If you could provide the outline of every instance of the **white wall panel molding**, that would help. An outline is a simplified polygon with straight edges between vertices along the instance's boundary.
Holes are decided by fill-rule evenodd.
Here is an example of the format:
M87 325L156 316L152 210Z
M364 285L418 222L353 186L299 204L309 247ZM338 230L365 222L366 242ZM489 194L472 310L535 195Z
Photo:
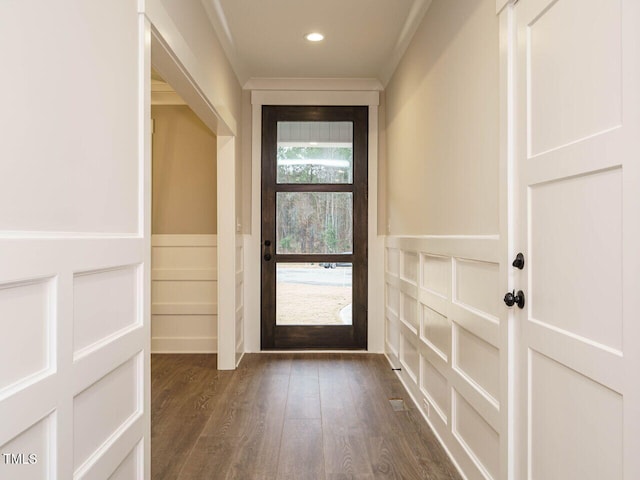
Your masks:
M12 335L3 334L0 340L0 365L11 366L0 370L0 399L5 398L18 390L35 382L56 370L55 346L57 309L55 304L56 294L56 284L55 277L45 277L30 280L4 283L0 284L0 331L5 332L12 332ZM20 358L20 362L15 362L15 358Z
M8 464L3 457L1 473L4 478L18 478L27 480L56 479L55 462L47 453L55 449L56 441L56 413L52 412L27 428L9 442L3 445L0 439L0 452L4 453L23 454L26 462L36 460L36 463L31 463L27 465L17 464ZM29 455L37 455L30 459Z
M92 271L117 271L123 265L137 265L143 256L144 239L130 237L122 238L115 235L89 238L74 238L52 237L5 238L0 240L0 257L3 266L0 278L0 318L10 320L12 324L29 326L30 335L27 343L18 341L18 337L6 336L17 346L22 344L20 358L30 358L32 349L41 348L38 365L32 362L21 363L21 366L41 366L33 372L29 370L21 373L18 379L7 378L0 396L0 417L4 419L0 435L0 444L6 443L32 425L34 418L41 418L63 407L68 396L94 381L96 373L106 373L115 367L121 352L130 356L139 351L144 342L144 327L138 322L130 332L127 328L103 343L95 344L95 352L88 356L81 367L77 364L71 364L74 315L73 300L73 279L78 273ZM66 428L68 411L63 409L54 428ZM21 297L27 299L30 306L11 313L6 309L15 309L17 300ZM131 295L139 294L137 281L124 284L124 288L132 288ZM21 372L9 367L15 364L15 360L2 359L8 372ZM65 385L66 389L52 395L57 385ZM46 317L47 323L39 325L35 320ZM16 314L36 316L21 320ZM102 358L102 367L94 363L97 358ZM8 348L2 347L1 353L11 352ZM14 326L5 331L16 331ZM136 318L141 313L136 309ZM101 297L94 297L97 303Z
M499 479L500 454L507 436L502 434L504 412L500 406L506 395L501 385L502 335L505 313L500 301L500 261L503 244L498 236L407 237L391 236L386 239L385 305L387 354L392 364L401 366L400 377L431 426L467 478Z
M453 435L462 447L483 477L488 478L498 478L499 472L499 433L491 427L479 413L457 390L453 389L452 404L452 424L451 428Z
M140 380L143 376L143 355L139 353L108 373L74 397L74 458L74 478L93 478L87 474L102 457L129 431L134 424L138 423L138 431L142 426L143 392ZM120 446L126 450L132 440L129 436L129 441ZM93 428L87 430L86 425L93 421ZM96 410L102 412L98 419L95 414ZM115 469L118 464L114 464L111 471Z
M143 324L143 309L140 301L144 286L142 268L141 264L137 264L98 270L84 271L75 273L73 278L74 300L74 323L73 327L74 359L81 357L101 348L108 343L116 339L126 332L139 327Z
M75 395L84 390L101 378L108 374L114 368L114 364L118 365L128 360L139 353L139 342L144 340L144 333L142 329L137 329L119 338L117 342L112 342L86 356L85 356L74 361L74 369L76 373L73 380L70 388Z
M94 462L90 465L78 475L74 477L74 480L89 480L97 478L106 478L109 480L116 480L135 479L140 478L144 465L143 453L145 444L130 433L143 430L142 420L138 418L133 423L130 429L122 433L117 443Z
M152 305L152 315L171 315L173 316L188 315L216 316L218 307L216 302L203 302L197 303L193 302L189 303L176 303L165 302L161 303L156 303Z
M208 247L217 246L217 235L211 234L154 234L152 237L152 246L155 247Z
M205 337L201 336L195 337L159 337L157 336L152 338L152 344L153 352L162 353L173 353L177 354L188 353L215 353L217 350L217 336Z
M24 432L34 424L34 420L39 421L50 414L56 412L56 406L50 397L50 392L55 386L57 380L55 375L50 375L20 390L14 394L4 399L0 405L0 415L3 420L3 428L0 434L0 445L4 445Z
M218 311L217 290L218 277L217 262L217 235L173 235L152 235L152 256L153 260L152 281L152 352L161 353L211 353L217 351L217 315Z
M182 269L178 268L167 268L163 269L152 269L152 280L159 281L217 281L217 270L204 268L201 269L189 268Z
M420 314L420 340L446 363L448 363L452 348L451 323L447 317L433 308L435 304L420 302L421 311ZM442 309L439 311L446 311L446 309Z
M498 247L501 239L499 235L451 235L399 236L391 235L386 237L387 241L387 247L396 248L397 242L401 241L404 248L417 252L421 251L430 255L436 255L448 257L457 256L455 257L471 260L487 261L496 262L500 261L499 251Z
M421 356L420 377L419 387L421 392L424 396L423 404L429 408L433 408L443 423L441 428L445 427L448 423L450 415L450 405L448 381L445 374L441 373L445 368L435 366L425 355ZM431 418L431 414L427 408L427 415Z

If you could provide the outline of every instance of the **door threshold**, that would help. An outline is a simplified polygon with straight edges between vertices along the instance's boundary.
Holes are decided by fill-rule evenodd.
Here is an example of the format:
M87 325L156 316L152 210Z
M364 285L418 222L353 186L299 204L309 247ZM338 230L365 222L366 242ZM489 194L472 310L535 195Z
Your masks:
M376 352L370 352L367 350L358 349L358 350L341 349L335 350L320 350L304 349L302 350L262 350L255 352L245 352L248 353L267 353L286 354L297 353L295 354L304 353L312 354L319 353L351 353L349 354L358 353L363 354L372 353Z

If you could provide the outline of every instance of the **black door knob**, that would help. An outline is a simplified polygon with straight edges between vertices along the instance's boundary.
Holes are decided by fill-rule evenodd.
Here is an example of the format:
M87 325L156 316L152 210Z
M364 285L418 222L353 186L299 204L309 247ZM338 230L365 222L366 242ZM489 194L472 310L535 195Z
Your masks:
M273 256L269 253L268 253L264 255L264 260L266 261L270 261L272 257Z
M525 259L523 254L522 253L518 253L512 264L512 266L521 270L524 268L525 263Z
M512 307L515 303L521 310L525 305L525 297L524 292L520 289L516 294L515 290L512 292L507 292L504 297L504 302L508 307Z

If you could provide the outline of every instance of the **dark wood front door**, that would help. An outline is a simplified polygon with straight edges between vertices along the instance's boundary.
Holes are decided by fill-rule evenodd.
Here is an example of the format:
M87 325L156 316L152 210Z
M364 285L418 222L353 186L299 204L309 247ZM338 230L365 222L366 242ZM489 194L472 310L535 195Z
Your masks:
M262 162L261 349L367 349L367 167L368 107L353 107L264 106L262 114Z

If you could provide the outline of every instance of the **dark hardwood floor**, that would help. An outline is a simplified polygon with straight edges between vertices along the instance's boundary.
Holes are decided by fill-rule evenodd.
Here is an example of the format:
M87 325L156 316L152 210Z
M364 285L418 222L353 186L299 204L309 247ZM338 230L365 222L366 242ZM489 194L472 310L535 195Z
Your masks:
M460 479L459 475L382 355L364 354L264 354L247 354L235 372L217 371L215 355L152 355L152 459L152 479L208 480L213 479L293 479L297 480L398 479ZM405 399L407 410L395 412L388 399L399 397Z

